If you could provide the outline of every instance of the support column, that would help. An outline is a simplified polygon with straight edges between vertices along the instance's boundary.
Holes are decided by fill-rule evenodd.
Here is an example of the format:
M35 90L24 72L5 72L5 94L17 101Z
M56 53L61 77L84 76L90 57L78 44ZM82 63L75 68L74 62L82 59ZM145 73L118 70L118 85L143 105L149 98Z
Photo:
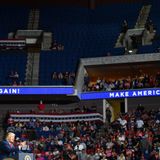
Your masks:
M106 120L106 108L109 107L108 102L107 104L105 99L103 99L103 121L105 124Z
M109 108L111 112L112 116L111 117L111 122L115 121L114 120L114 116L112 115L114 115L113 111L114 113L113 108L110 104L106 99L103 99L103 121L105 124L106 120L106 109Z
M31 48L29 49L28 50L27 63L26 68L25 85L38 85L39 83L39 71L40 55L40 49L35 48ZM37 30L39 25L39 17L40 13L39 9L33 9L30 11L28 23L28 27L27 28L31 30Z
M128 111L128 100L129 99L125 98L125 113L129 112Z

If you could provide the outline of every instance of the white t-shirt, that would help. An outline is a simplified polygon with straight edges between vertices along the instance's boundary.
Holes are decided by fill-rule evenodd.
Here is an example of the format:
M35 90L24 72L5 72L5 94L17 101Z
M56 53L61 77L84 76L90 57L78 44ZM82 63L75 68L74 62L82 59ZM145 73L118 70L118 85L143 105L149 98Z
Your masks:
M84 147L81 143L80 145L76 145L74 149L74 150L78 151L82 151L84 148Z
M142 128L144 124L143 120L137 120L136 122L137 128Z
M122 128L126 128L127 121L124 119L119 119L120 125L121 123Z

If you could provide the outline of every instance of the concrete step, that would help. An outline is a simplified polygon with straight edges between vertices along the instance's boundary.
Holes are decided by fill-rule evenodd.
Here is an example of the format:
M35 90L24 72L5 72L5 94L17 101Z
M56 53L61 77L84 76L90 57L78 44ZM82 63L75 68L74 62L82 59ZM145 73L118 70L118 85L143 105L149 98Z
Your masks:
M123 43L122 45L123 41L124 37L125 37L124 33L120 33L120 34L117 39L115 46L115 48L118 48L123 47ZM122 42L122 43L121 44L121 42Z
M140 12L136 23L135 28L141 28L139 27L144 28L149 15L151 7L151 5L147 5L143 6Z
M28 56L32 56L32 59L30 59L28 58L26 69L26 76L25 81L26 79L26 84L31 83L35 85L38 85L39 79L39 67L40 53L28 53Z
M32 53L33 51L32 52L28 51L27 63L26 67L25 84L33 84L33 82L36 86L37 85L39 80L39 67L40 53ZM39 9L32 9L30 12L28 22L28 29L38 29L39 23L39 16L40 12Z

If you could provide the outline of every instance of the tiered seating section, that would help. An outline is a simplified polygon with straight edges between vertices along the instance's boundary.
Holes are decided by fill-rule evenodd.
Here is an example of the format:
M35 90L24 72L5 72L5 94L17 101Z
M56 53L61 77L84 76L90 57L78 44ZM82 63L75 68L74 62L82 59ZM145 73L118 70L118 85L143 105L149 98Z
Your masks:
M119 116L115 121L111 123L108 121L108 125L95 121L90 122L83 120L75 122L61 122L57 123L53 122L43 122L36 118L31 121L21 121L15 122L11 119L8 119L8 126L7 130L10 131L15 132L17 136L17 141L15 145L21 141L27 141L26 146L24 152L33 152L36 156L36 160L66 160L70 159L74 160L79 159L88 160L92 159L96 160L105 159L130 159L157 160L159 159L160 135L160 110L145 111L143 106L139 106L137 109L129 113L121 114Z
M25 72L27 59L27 55L26 52L20 51L0 51L0 78L0 85L16 85L23 84L25 79ZM14 75L16 71L18 75L17 79L16 77L15 79L12 74L13 73Z
M11 72L17 72L19 76L18 80L15 84L20 82L24 83L25 73L25 69L26 65L27 55L25 52L21 51L0 51L0 78L0 85L13 85L14 82L12 78L9 78ZM16 32L16 30L21 29L27 29L27 25L29 12L29 8L23 7L19 7L7 5L6 6L2 5L0 8L0 24L1 22L0 29L0 39L3 40L8 39L8 33L11 32Z
M52 72L75 72L77 68L80 58L91 57L95 57L106 56L110 53L112 55L120 55L124 54L124 48L119 48L115 49L114 46L121 30L121 25L124 19L126 19L130 28L134 27L137 18L142 5L143 4L137 3L132 4L115 4L99 7L95 10L90 10L86 8L82 8L76 7L47 8L41 9L41 17L40 21L41 23L40 28L49 31L53 31L53 37L56 41L64 46L64 51L44 51L41 53L40 68L40 84L54 84L51 78Z
M65 6L57 7L46 7L40 9L40 26L39 28L45 31L51 31L53 34L53 38L57 43L63 45L64 49L60 51L55 50L49 51L42 51L41 53L39 79L39 85L62 85L64 84L56 80L53 80L52 75L54 72L59 73L63 73L67 72L72 73L76 73L76 69L77 69L80 58L93 57L97 57L111 55L124 55L124 48L114 48L116 41L121 30L121 25L123 20L127 20L129 28L133 28L135 24L140 10L143 4L141 3L126 3L122 4L116 3L118 4L110 4L98 7L94 10L89 9L80 7L63 7ZM14 32L18 29L26 29L29 12L29 8L24 8L12 6L2 6L0 9L0 22L4 25L0 25L0 39L6 39L9 32ZM0 73L1 78L0 83L2 84L6 83L4 75L5 76L12 70L16 70L20 69L19 73L24 81L24 73L20 73L25 71L24 67L18 67L19 65L15 63L17 66L11 67L15 61L11 58L9 58L11 53L7 55L5 52L5 57L2 53L0 57L3 61L1 64L4 64L4 61L6 59L5 63L6 65L5 69ZM147 3L152 4L151 12L149 17L153 22L155 26L157 35L160 35L160 23L158 18L160 13L159 14L159 9L160 1L154 0ZM139 53L147 53L156 52L160 44L159 40L153 41L153 45L139 47ZM24 59L20 62L25 62L25 55L23 58L23 54L17 59ZM7 59L13 60L12 62L7 63ZM13 55L17 57L16 53Z
M153 41L152 45L142 46L139 47L139 51L137 52L142 53L150 53L159 52L160 50L157 48L160 48L160 25L159 16L160 18L159 8L158 6L160 5L160 1L155 0L154 0L147 1L149 2L147 3L152 5L149 17L150 21L151 19L156 30L156 36L154 40Z

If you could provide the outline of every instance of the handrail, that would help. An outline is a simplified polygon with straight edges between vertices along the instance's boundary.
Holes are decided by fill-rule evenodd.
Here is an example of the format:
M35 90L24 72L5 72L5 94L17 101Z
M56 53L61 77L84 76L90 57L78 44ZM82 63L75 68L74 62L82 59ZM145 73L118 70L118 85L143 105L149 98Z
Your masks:
M10 118L14 121L12 122L28 122L32 120L34 121L38 120L42 122L68 122L85 121L103 121L103 116L99 113L84 113L78 114L80 113L70 114L50 114L52 115L46 114L23 114L17 113L19 114L10 114Z

